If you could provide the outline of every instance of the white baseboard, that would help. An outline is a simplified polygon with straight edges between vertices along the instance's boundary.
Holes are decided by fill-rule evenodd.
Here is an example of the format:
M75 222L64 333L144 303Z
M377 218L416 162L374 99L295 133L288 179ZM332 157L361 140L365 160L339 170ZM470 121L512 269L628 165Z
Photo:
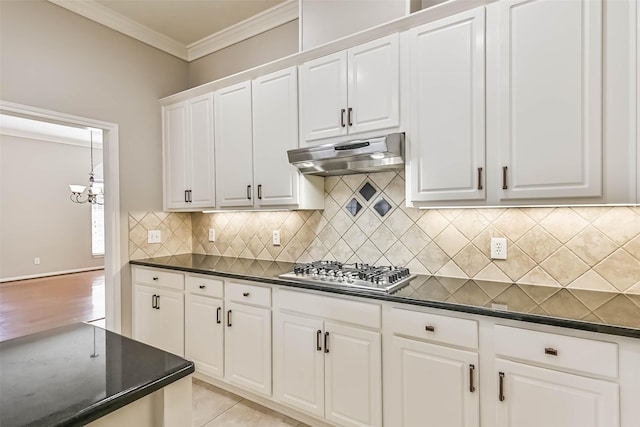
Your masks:
M61 271L45 273L15 277L3 278L0 279L0 283L30 279L41 278L60 275L75 273L90 271L99 270L103 270L105 266L99 266L97 267L93 267L77 269Z

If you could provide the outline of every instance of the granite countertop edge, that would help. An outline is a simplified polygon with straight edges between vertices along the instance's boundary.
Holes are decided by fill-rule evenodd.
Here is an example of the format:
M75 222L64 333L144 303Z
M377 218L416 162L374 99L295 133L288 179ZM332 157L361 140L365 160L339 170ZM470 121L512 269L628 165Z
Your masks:
M99 419L135 401L153 393L195 372L195 365L191 360L185 365L153 381L124 390L119 393L94 404L79 411L70 418L55 425L58 427L82 426Z
M506 319L548 325L586 331L640 339L640 329L601 323L596 323L549 316L540 315L514 311L509 311L477 306L440 301L426 300L396 296L373 291L362 290L303 283L275 277L219 271L214 269L205 269L183 266L171 265L151 259L144 260L130 260L129 264L185 272L209 275L242 280L249 280L264 283L345 295L426 307Z

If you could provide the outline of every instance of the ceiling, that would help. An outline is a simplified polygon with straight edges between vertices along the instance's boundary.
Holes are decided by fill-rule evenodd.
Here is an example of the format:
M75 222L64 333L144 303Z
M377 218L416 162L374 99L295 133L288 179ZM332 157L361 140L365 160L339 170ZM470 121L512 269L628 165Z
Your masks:
M190 61L209 54L228 46L298 18L298 0L81 0L48 0L53 3L185 60Z

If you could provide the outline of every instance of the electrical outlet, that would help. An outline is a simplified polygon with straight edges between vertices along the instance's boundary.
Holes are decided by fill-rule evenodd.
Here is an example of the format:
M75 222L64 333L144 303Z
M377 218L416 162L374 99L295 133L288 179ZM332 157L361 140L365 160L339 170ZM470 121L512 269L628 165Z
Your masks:
M506 238L497 238L493 237L495 238L491 238L491 259L495 259L506 260L507 258L507 242Z
M506 311L508 310L507 304L497 303L492 303L491 306L492 309Z
M34 260L34 265L40 265L41 259L40 261L40 257L35 257Z
M215 242L215 229L209 229L208 232L208 238L209 242Z
M148 243L161 243L161 231L159 230L149 230L148 233Z
M280 237L280 230L273 230L272 233L272 243L274 246L278 246L281 244Z

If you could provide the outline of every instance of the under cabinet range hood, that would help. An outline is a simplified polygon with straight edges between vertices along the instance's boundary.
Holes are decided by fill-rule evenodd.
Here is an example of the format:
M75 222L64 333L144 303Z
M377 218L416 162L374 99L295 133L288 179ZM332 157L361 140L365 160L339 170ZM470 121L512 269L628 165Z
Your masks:
M339 143L328 144L292 150L287 151L289 162L298 168L303 174L329 176L377 172L392 170L399 170L404 168L404 159L405 133L394 133L385 136Z

